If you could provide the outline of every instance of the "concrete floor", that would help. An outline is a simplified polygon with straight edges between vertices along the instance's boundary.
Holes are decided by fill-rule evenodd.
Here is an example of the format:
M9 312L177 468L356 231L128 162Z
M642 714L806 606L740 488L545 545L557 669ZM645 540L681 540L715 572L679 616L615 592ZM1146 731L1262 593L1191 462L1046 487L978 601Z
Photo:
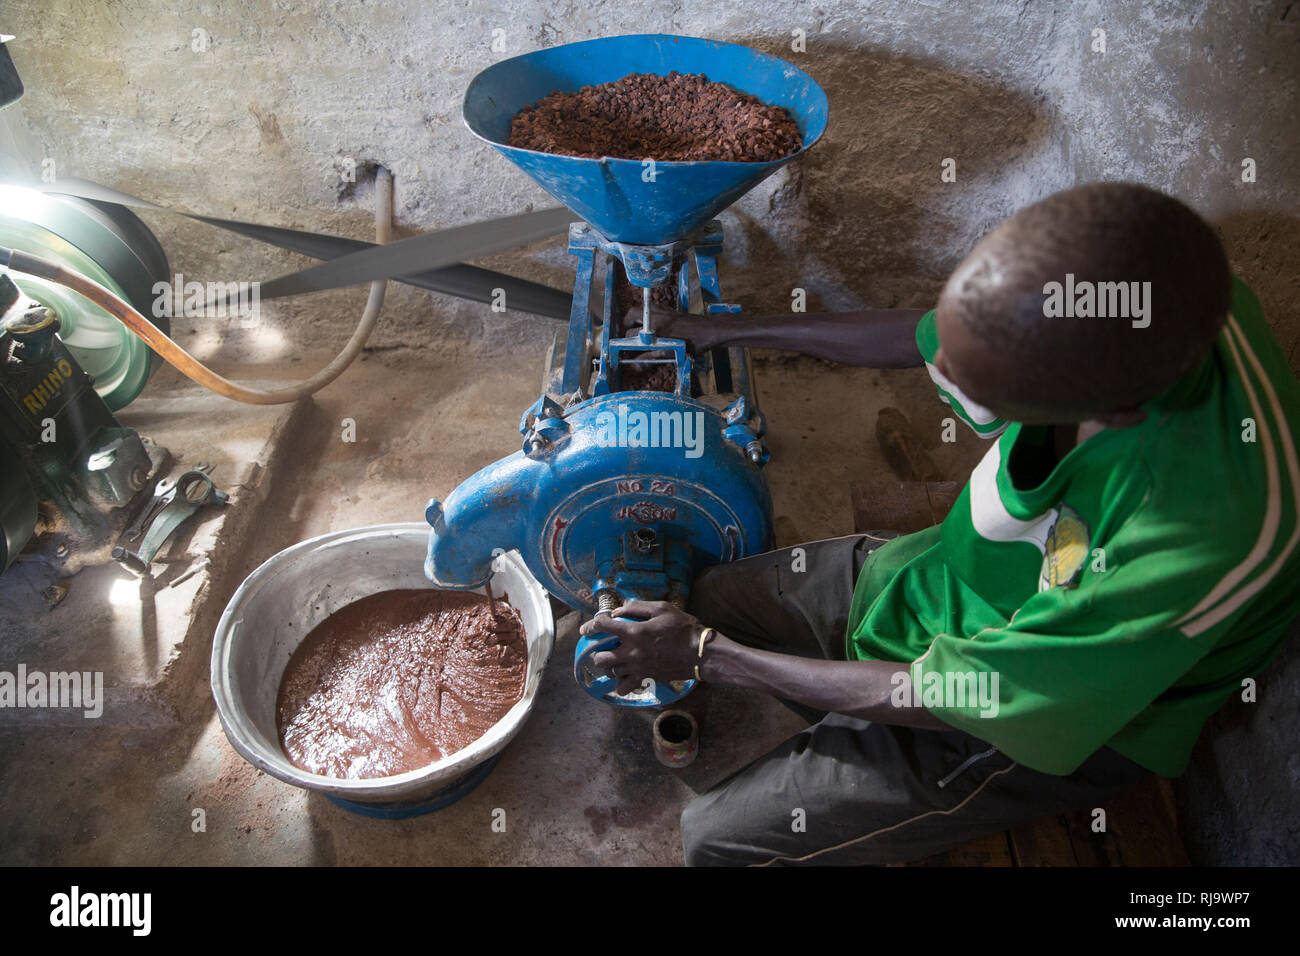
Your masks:
M109 702L102 719L88 720L62 712L0 711L0 863L163 864L680 864L677 820L684 804L796 731L803 723L771 698L714 687L695 765L678 772L660 767L649 748L649 715L604 707L582 694L568 673L578 615L561 620L556 649L529 721L487 780L466 799L434 815L394 822L365 819L256 771L232 750L223 734L208 690L208 657L215 620L239 582L263 560L296 541L334 529L398 520L420 520L428 497L444 497L467 475L516 449L518 413L536 397L542 357L531 349L477 362L413 348L368 353L336 384L296 408L249 409L206 394L164 369L122 419L168 446L182 462L217 461L217 484L235 490L229 510L204 516L160 564L157 583L141 587L109 561L70 574L38 556L0 579L0 661L34 668L104 670ZM836 367L811 360L774 357L758 362L757 383L769 424L773 456L768 470L778 516L790 519L804 540L852 531L848 483L884 470L874 439L876 411L886 403L905 408L949 477L963 478L985 447L971 435L945 446L938 441L943 412L923 371L880 372ZM224 370L245 379L296 378L328 356L296 361L288 372L242 366ZM176 589L166 584L206 553L213 565ZM62 582L69 595L51 610L40 593L51 582ZM356 421L356 442L341 440L346 417ZM506 832L491 829L496 808L506 810ZM206 831L192 827L198 809L204 810Z

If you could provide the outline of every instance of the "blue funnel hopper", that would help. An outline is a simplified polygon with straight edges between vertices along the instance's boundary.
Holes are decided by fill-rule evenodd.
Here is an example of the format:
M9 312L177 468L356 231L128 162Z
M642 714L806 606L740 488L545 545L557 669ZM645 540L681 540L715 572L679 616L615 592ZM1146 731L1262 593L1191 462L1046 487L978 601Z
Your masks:
M808 74L781 59L738 45L688 37L664 35L631 35L590 40L546 49L505 60L479 73L467 89L462 112L469 130L501 152L552 195L613 242L649 245L668 244L687 236L772 173L810 148L824 133L829 115L826 94ZM667 74L672 71L703 75L788 110L802 134L802 148L789 156L769 162L657 161L654 181L644 181L642 159L568 157L508 146L511 119L522 109L553 93L617 80L631 73Z
M576 261L574 296L565 350L545 362L543 392L521 418L521 449L465 480L443 501L431 501L425 513L431 529L425 573L438 587L473 588L488 575L494 551L517 551L546 590L575 609L612 611L632 599L663 600L685 607L693 579L702 568L763 552L772 544L772 506L764 469L770 453L744 350L720 348L694 355L683 340L656 336L646 310L639 331L617 316L614 259L621 261L628 281L646 290L668 284L677 263L675 299L679 309L735 314L740 308L724 300L717 267L724 237L716 215L760 181L812 146L826 129L829 103L810 76L782 60L744 47L688 37L640 35L583 41L504 60L479 74L467 88L463 115L470 130L506 156L585 222L570 226L569 251ZM702 74L790 112L803 138L799 151L771 162L656 160L654 177L644 177L643 159L568 157L508 146L510 123L515 114L552 93L615 81L631 73ZM611 632L588 635L574 646L574 679L594 699L623 706L664 706L689 693L696 680L685 677L618 694L618 682L595 671L592 660L622 638ZM650 388L645 373L661 376L669 370L670 392Z

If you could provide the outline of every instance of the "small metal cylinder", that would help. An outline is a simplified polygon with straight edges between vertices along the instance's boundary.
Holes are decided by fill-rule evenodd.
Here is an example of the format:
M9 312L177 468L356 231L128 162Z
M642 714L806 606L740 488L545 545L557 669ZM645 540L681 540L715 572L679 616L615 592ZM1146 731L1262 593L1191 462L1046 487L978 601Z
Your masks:
M661 764L674 769L680 769L692 763L698 754L699 744L699 725L691 714L682 710L666 710L657 717L652 728L652 741L655 755Z

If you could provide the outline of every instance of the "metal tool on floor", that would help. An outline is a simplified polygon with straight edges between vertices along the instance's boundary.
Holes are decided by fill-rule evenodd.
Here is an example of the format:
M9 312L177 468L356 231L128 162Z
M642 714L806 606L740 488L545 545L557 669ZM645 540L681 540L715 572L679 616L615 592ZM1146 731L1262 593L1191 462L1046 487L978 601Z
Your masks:
M553 350L544 370L543 393L521 418L522 449L464 480L444 501L430 500L425 515L432 528L425 572L440 587L475 588L486 580L494 551L517 549L550 592L575 609L609 611L635 598L685 603L693 575L704 567L758 553L770 545L773 521L764 467L770 457L746 351L722 348L692 356L685 341L655 335L650 314L650 290L668 285L681 311L740 312L722 300L717 264L723 233L715 215L816 142L826 128L828 107L824 92L805 72L778 58L740 46L687 37L646 35L593 40L553 47L499 62L474 77L462 107L467 126L583 219L569 226L569 252L578 260L566 347ZM630 73L664 73L701 73L790 111L804 137L800 151L769 163L657 161L650 176L642 160L561 156L507 146L512 116L552 92L616 80ZM617 695L614 681L590 667L591 655L618 643L611 634L597 634L577 642L573 673L586 694L622 706L661 706L691 691L693 679ZM643 321L627 329L614 299L621 275L642 291ZM667 391L646 389L646 371L668 368ZM592 313L601 287L600 327Z
M128 540L143 536L142 544L134 551L120 545L113 548L112 556L124 567L140 576L148 575L152 560L180 525L200 509L210 505L225 505L229 495L217 488L208 473L212 466L202 465L182 474L173 481L165 479L158 484L154 498L141 517L124 535Z
M123 538L129 541L134 541L142 536L145 530L168 502L172 500L174 490L178 482L179 478L163 478L156 483L152 499L136 519L123 533ZM197 463L192 471L210 474L214 466L206 463Z

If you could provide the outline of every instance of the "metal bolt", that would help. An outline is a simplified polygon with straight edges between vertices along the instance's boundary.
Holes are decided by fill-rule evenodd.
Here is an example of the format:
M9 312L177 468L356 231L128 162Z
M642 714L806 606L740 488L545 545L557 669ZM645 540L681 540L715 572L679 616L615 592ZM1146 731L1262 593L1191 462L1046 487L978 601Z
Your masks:
M745 449L751 461L756 464L761 463L763 456L763 446L759 441L755 440L750 442Z
M188 569L170 582L169 587L175 587L179 585L210 566L211 562L209 557L205 556L196 564Z
M618 592L608 588L604 588L595 595L597 606L597 613L607 613L611 612L620 606L623 602Z
M68 593L68 587L58 584L51 584L40 593L48 608L51 610L56 606L65 598Z
M647 554L654 548L657 543L657 537L654 530L647 528L641 528L634 531L634 546L639 554Z
M147 470L142 467L134 468L128 477L129 483L133 490L139 490L144 487L147 480L148 474Z

